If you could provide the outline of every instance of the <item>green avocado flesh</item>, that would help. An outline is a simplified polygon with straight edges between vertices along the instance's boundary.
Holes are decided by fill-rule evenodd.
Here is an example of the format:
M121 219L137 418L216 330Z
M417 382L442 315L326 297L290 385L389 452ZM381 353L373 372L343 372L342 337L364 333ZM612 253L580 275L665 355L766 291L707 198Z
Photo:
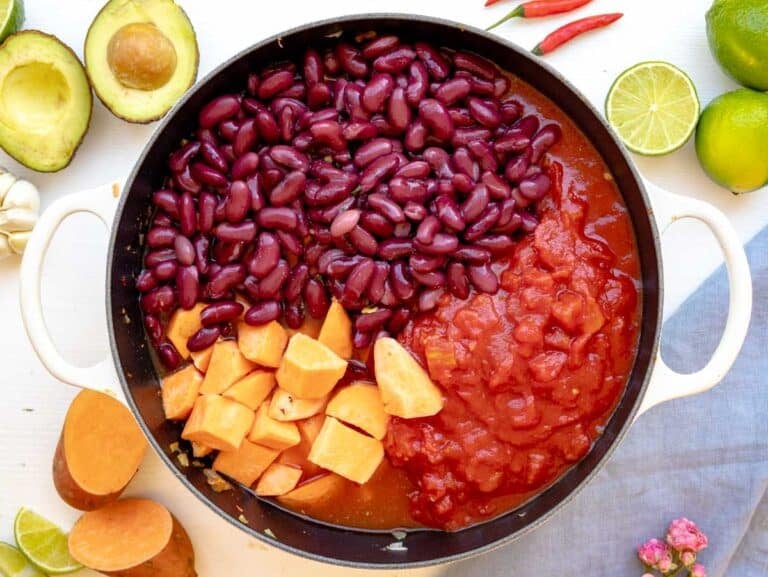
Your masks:
M28 30L11 35L0 47L0 146L11 156L29 168L43 172L53 172L68 166L88 127L92 109L92 96L85 70L75 54L55 37L38 31Z
M159 119L173 106L197 78L198 48L194 30L184 11L172 0L110 0L100 11L91 25L85 41L85 60L88 76L98 97L113 114L130 122L144 123Z

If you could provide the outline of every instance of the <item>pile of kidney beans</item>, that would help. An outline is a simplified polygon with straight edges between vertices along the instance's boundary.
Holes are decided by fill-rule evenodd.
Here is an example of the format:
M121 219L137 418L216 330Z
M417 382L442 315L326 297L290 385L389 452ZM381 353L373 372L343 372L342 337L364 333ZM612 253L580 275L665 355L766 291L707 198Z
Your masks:
M201 350L232 331L231 323L245 310L235 297L240 292L251 304L244 321L255 326L282 317L291 328L301 325L306 314L318 318L325 314L332 295L354 316L354 345L364 348L380 332L398 333L415 312L432 310L445 290L463 300L474 290L495 294L499 282L489 263L514 245L514 234L533 231L537 221L532 208L550 189L550 179L541 164L543 155L561 136L561 128L553 123L541 127L537 116L524 114L523 106L509 95L509 80L490 62L470 53L439 50L426 43L404 44L395 36L384 36L353 43L341 42L323 54L308 48L299 70L293 62L280 63L248 76L244 93L220 95L200 110L198 128L169 159L167 185L152 196L157 211L146 238L145 268L137 278L146 328L166 367L173 368L181 362L178 353L164 337L164 318L178 307L190 309L198 302L210 303L201 315L203 328L189 339L189 350Z

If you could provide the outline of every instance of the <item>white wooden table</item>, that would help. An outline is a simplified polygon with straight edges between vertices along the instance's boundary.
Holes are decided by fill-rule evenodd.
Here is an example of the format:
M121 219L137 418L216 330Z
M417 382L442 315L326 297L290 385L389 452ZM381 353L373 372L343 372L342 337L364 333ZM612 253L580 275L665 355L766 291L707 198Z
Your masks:
M0 540L12 541L12 519L19 506L30 506L68 528L78 515L58 499L50 477L51 460L64 413L75 391L55 381L43 368L27 341L18 310L18 258L0 263L0 448ZM613 78L625 68L640 61L660 59L679 65L693 77L703 104L736 86L722 74L710 56L704 31L704 14L711 0L646 0L640 2L597 0L580 15L623 10L627 16L608 30L577 41L547 58L600 108ZM506 1L490 10L482 9L482 0L370 0L366 2L347 0L257 2L250 0L181 0L197 31L201 52L201 76L232 54L265 37L300 24L337 15L366 12L418 12L484 27L515 5ZM93 218L77 215L65 223L47 258L43 292L49 326L63 354L81 364L93 364L108 353L103 296L107 240L102 226ZM197 569L202 577L238 576L247 566L262 575L358 575L366 572L333 568L296 558L252 540L201 505L150 453L129 492L154 497L167 504L184 523L197 547ZM155 127L125 124L96 103L89 133L70 167L54 175L34 174L0 153L0 163L35 182L42 192L43 208L60 196L125 176ZM736 198L710 182L699 167L691 144L670 156L657 159L636 158L643 176L674 192L695 196L719 206L733 221L745 242L768 223L768 190ZM720 262L719 252L703 225L682 222L664 236L668 316ZM27 0L27 26L56 34L80 54L87 28L102 2L98 0ZM497 32L530 48L551 29L568 20L567 16L546 21L509 23ZM413 575L437 575L439 568L409 572Z

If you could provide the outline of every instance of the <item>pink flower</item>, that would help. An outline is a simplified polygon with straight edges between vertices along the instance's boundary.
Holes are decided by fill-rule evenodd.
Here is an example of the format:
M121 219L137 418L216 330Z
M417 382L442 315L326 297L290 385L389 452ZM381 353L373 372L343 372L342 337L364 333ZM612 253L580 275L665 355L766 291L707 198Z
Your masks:
M672 559L672 551L666 543L657 539L651 539L637 548L637 551L639 560L649 567L657 569L663 573L666 573L675 568Z
M690 577L707 577L706 571L705 567L701 564L695 564L690 571Z
M691 551L684 551L680 556L682 564L686 567L691 567L695 563L696 559L696 554Z
M665 541L674 549L679 552L690 551L695 553L707 547L708 540L705 534L701 532L695 523L683 517L672 521L669 526Z

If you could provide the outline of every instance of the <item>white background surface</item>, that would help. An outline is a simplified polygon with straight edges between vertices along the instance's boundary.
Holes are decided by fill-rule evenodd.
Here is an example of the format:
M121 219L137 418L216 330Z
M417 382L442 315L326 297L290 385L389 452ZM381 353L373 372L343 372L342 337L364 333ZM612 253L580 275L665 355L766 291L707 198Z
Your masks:
M17 258L0 264L0 429L0 540L12 541L12 519L19 506L33 507L68 528L78 515L58 499L50 478L51 461L63 415L75 391L51 379L29 346L18 311ZM596 0L577 15L624 10L626 17L610 29L579 40L547 58L600 108L613 78L624 68L643 60L663 59L679 65L693 77L703 104L735 85L723 75L709 55L704 30L704 15L710 0ZM239 50L267 36L312 20L367 11L414 12L439 16L484 28L515 5L507 0L488 10L482 8L482 0L371 0L367 2L348 0L254 2L249 0L180 0L197 30L201 53L201 76ZM91 364L107 355L103 286L106 257L106 234L94 217L76 216L64 224L50 251L45 270L43 293L49 326L63 354L79 364ZM305 561L259 544L211 513L182 487L151 453L128 493L152 496L166 503L188 528L197 548L199 574L203 577L242 575L244 566L270 576L308 574L356 575L364 572L336 569ZM90 131L70 168L52 176L32 173L0 153L0 163L38 184L44 207L63 195L125 176L155 126L129 125L117 119L96 102ZM745 242L768 222L768 195L765 190L738 198L712 184L700 170L691 144L664 159L636 159L643 176L670 190L708 200L723 209L736 225ZM665 237L667 316L717 265L721 256L702 225L680 222ZM57 35L80 54L88 24L101 6L101 0L27 0L27 26ZM535 22L514 21L505 25L497 33L530 48L549 31L574 16L567 16ZM439 568L411 572L420 575L438 575Z

